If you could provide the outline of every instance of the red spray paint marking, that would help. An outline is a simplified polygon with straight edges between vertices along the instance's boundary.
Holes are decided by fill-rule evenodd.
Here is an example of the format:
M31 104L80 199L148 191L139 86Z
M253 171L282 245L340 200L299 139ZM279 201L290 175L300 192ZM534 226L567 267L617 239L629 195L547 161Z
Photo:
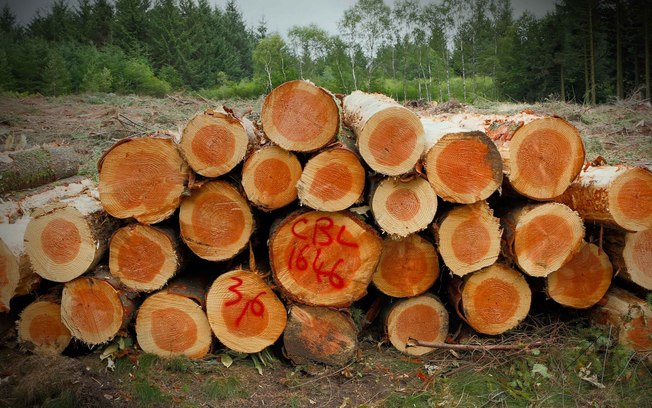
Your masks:
M258 317L262 317L265 309L264 305L258 298L267 293L264 291L262 291L253 298L248 300L242 310L235 322L236 327L239 327L241 322L247 311L250 309L253 315ZM236 281L236 283L227 289L235 294L238 297L223 304L227 307L240 303L243 297L242 293L236 288L240 287L243 283L243 280L238 277L231 277L232 280Z

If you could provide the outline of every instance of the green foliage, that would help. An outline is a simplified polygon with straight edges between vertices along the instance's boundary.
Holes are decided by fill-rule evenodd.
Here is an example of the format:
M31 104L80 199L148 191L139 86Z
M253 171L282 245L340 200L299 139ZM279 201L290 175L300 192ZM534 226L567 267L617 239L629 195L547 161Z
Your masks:
M215 401L237 398L246 397L247 395L246 391L240 383L237 378L233 377L221 378L211 377L206 379L203 385L204 392L208 399Z
M183 79L176 69L169 65L167 65L160 69L158 75L160 79L169 83L172 89L178 90L183 88L185 83Z
M61 53L56 50L51 50L48 55L43 72L43 85L42 90L47 95L60 95L69 93L71 89L71 80L66 63Z
M160 79L155 76L151 68L144 59L130 59L125 64L123 74L123 81L122 86L126 89L133 89L136 93L160 97L164 96L171 91L170 84L165 81Z
M133 383L131 388L134 399L140 406L146 407L162 405L170 401L170 397L164 394L158 386L150 383L145 378L137 378Z

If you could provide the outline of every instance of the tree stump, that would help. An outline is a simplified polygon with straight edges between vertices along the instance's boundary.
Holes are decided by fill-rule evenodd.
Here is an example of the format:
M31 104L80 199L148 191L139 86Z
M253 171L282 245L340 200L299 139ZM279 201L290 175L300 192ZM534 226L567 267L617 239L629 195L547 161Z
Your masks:
M579 213L582 218L588 221L595 221L619 227L631 231L640 231L652 229L652 173L648 168L624 166L591 166L582 171L577 178L561 196L556 199Z
M353 359L358 348L358 343L357 339L358 331L352 319L347 315L341 312L324 307L314 307L295 304L289 308L289 316L286 328L283 334L283 340L285 355L296 365L305 365L318 363L341 367L345 366Z
M21 312L20 317L17 323L18 339L21 344L21 346L37 354L52 355L61 354L66 348L70 342L72 337L70 332L67 327L63 324L61 317L61 305L55 302L44 300L39 300L30 304Z
M179 216L181 236L183 240L194 253L204 259L212 261L220 261L230 259L243 250L248 242L254 227L254 222L251 210L246 200L235 187L224 181L213 181L205 184L197 190L192 192L190 196L184 199L181 205Z
M579 250L584 238L584 224L578 214L566 206L558 203L545 203L547 204L530 205L516 209L506 215L503 219L504 234L506 245L505 252L512 256L522 270L528 275L538 277L544 277L557 270L574 256Z
M359 91L355 91L343 99L343 119L345 124L355 132L358 149L365 162L376 172L390 176L400 175L411 171L423 153L424 143L424 129L417 115L390 98L380 94L370 94Z
M437 208L437 196L427 180L420 177L416 177L409 181L405 182L388 178L381 181L373 191L370 202L373 215L376 222L383 231L395 237L404 237L410 234L423 230L433 221Z
M343 147L335 147L319 153L307 162L297 186L298 194L301 204L320 211L340 211L348 208L361 199L365 183L365 170L360 163L357 155L352 151Z
M266 283L256 273L243 270L235 270L219 276L210 287L206 299L207 316L211 327L220 342L232 350L244 353L257 353L276 342L285 329L287 320L285 307Z
M423 160L428 180L438 196L447 201L457 203L470 204L486 199L491 195L502 185L503 175L503 168L501 156L496 146L485 133L478 131L469 131L455 127L450 123L421 119L425 130L425 154Z
M295 200L298 194L296 185L302 174L301 164L295 155L277 146L267 146L256 151L247 158L244 164L242 174L242 186L249 201L255 206L264 211L271 211L286 206Z
M97 265L108 247L109 239L117 224L114 219L108 216L97 199L88 194L54 203L34 211L25 232L24 240L26 253L35 272L45 279L56 282L67 282L87 272Z
M180 269L182 265L182 257L179 238L173 231L151 226L139 224L131 224L117 230L111 238L109 250L109 267L112 275L116 277L127 287L136 291L150 292L162 288Z
M253 131L253 126L245 126L242 120L223 108L210 109L191 118L183 130L179 144L179 149L189 166L197 173L206 177L218 177L227 173L243 160L250 144L256 142L256 137Z
M613 271L609 257L599 248L595 245L590 243L584 243L579 251L564 265L558 270L549 274L546 278L547 295L561 305L584 310L594 305L605 295L612 281Z
M647 290L652 290L652 229L631 233L605 229L604 249L609 256L614 267L616 276L631 282Z
M435 349L424 347L407 347L409 340L414 339L423 341L443 343L448 335L449 315L439 298L429 294L401 300L392 305L387 314L385 326L388 338L392 344L397 350L411 355L420 356L430 352Z
M268 243L270 256L270 262L275 280L284 295L303 304L318 306L346 307L364 295L380 256L381 248L381 240L373 229L351 213L345 212L330 213L313 211L307 212L298 211L290 215L272 229Z
M273 89L266 97L261 110L261 118L262 126L266 136L277 145L289 151L306 152L316 151L333 141L339 132L340 126L340 109L336 98L328 91L304 80L293 80L285 83Z
M417 296L427 291L436 281L440 273L437 252L432 244L415 233L404 238L397 240L387 238L383 241L382 252L377 266L372 278L373 283L379 290L387 295L398 298Z
M493 211L485 201L480 201L474 204L465 205L454 208L446 214L438 226L433 227L436 235L440 254L446 265L454 275L462 276L491 265L496 262L501 249L501 242L502 230L500 224L500 220L493 215Z
M123 219L132 217L143 224L154 224L171 216L179 206L188 180L188 166L180 155L174 142L168 138L156 137L144 137L146 138L124 139L118 142L103 155L98 164L100 200L107 212L114 217Z

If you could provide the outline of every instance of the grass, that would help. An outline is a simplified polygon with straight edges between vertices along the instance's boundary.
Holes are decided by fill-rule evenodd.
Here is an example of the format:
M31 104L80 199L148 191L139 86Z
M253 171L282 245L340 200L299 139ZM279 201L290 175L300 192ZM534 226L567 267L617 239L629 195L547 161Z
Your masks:
M247 396L247 393L237 378L231 376L226 378L220 377L210 377L206 379L203 385L203 389L204 393L208 399L213 401L237 398L243 398Z
M134 401L141 406L146 407L161 405L165 404L170 401L170 397L164 394L158 386L152 384L144 378L138 378L132 383L131 389Z

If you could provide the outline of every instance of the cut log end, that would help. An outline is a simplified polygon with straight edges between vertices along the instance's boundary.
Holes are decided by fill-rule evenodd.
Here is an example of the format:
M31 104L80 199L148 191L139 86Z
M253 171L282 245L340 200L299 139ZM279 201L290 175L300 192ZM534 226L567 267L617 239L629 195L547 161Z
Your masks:
M245 353L255 353L260 351L276 342L285 328L287 319L285 307L270 288L256 273L242 270L235 270L219 276L214 282L208 292L206 299L207 316L211 327L216 336L224 345L233 350Z
M462 303L464 314L468 323L478 332L490 335L495 335L503 333L517 326L528 314L531 302L531 290L524 277L518 272L502 264L494 264L475 273L465 278L462 294Z
M14 294L20 279L19 266L18 261L15 256L1 238L0 241L0 313L10 311L10 301Z
M639 352L647 352L652 351L652 309L648 303L643 300L624 290L616 287L611 287L603 299L592 311L591 317L596 324L606 327L612 327L617 330L619 343L629 349Z
M509 144L509 172L508 176L510 183L517 192L530 198L541 200L551 199L562 194L580 172L584 163L585 153L582 140L577 129L567 121L556 117L549 117L534 120L519 128L514 134Z
M543 277L558 269L567 262L579 249L584 237L584 227L583 222L579 215L563 204L555 203L547 203L534 206L522 211L522 215L518 217L514 235L514 253L518 264L524 272L532 276Z
M183 130L179 146L180 151L191 168L200 175L207 177L218 177L227 173L235 167L245 156L249 143L249 135L239 119L224 110L210 110L205 113L194 116Z
M501 241L502 231L499 218L494 217L492 210L484 200L480 202L455 208L446 215L437 229L437 234L440 253L445 263L454 275L462 276L493 264L497 259L501 249Z
M433 349L426 347L406 347L411 339L429 342L443 343L448 335L449 316L445 308L438 298L429 294L402 300L393 305L387 314L386 323L386 329L389 340L397 350L411 355L420 356L433 351Z
M347 212L329 213L312 211L310 212L296 212L285 219L271 232L269 241L270 261L275 279L286 295L304 304L320 306L347 306L364 295L379 258L381 250L381 241L374 230L355 216Z
M233 186L223 181L213 181L205 184L182 202L179 216L182 239L195 254L204 259L212 261L218 261L230 259L244 249L253 231L253 216L247 202Z
M320 153L307 162L297 186L298 194L302 204L321 211L340 211L348 208L360 199L365 185L365 172L356 154L345 148L336 147Z
M325 146L335 138L339 131L340 123L340 109L333 95L329 92L307 81L297 80L287 82L273 89L265 99L261 112L261 119L264 132L269 139L286 150L302 152L314 151Z
M417 296L422 294L434 284L440 274L437 253L433 245L415 233L399 240L384 239L381 257L372 278L374 285L382 292L390 296L398 298Z
M648 290L652 290L652 229L647 230L634 233L627 233L625 237L625 244L622 250L622 254L626 270L620 271L632 282Z
M162 288L179 270L181 263L178 245L172 234L158 228L139 224L132 224L118 230L111 239L109 250L109 267L112 275L118 278L124 285L133 290L148 292Z
M606 293L611 283L613 272L608 256L595 245L590 243L585 243L579 252L573 256L570 260L558 270L546 277L548 295L559 304L579 309L586 309L597 303Z
M447 201L457 203L470 204L487 198L501 186L503 177L502 159L495 145L484 132L474 132L452 133L444 135L428 152L425 157L425 166L428 179L438 196Z
M283 343L286 356L295 364L302 365L318 363L342 367L353 359L358 348L357 330L351 318L343 313L323 307L316 307L295 305L290 308L288 321L283 336Z
M412 233L423 230L433 221L437 208L437 197L431 186L425 179L418 177L405 183L398 180L388 179L381 181L373 194L371 201L371 208L376 222L386 233L399 237L404 237Z
M62 294L61 309L62 321L74 337L90 345L102 344L111 340L118 334L130 313L123 304L119 292L110 284L104 280L87 277L80 277L65 284Z
M108 213L117 218L123 219L132 217L144 224L151 224L159 222L171 216L179 205L188 179L188 168L172 140L162 138L148 137L149 138L127 139L117 143L105 154L98 164L99 174L99 191L102 204Z
M626 230L633 231L642 231L648 229L652 229L652 172L648 169L644 168L634 167L620 174L612 183L609 189L609 209L616 223Z
M242 177L242 186L249 201L257 207L265 211L271 211L285 206L297 198L297 190L296 185L302 174L301 164L295 155L277 146L269 146L256 151L244 162Z
M72 337L70 332L66 326L62 323L61 314L61 308L60 304L48 301L36 301L26 307L21 313L19 321L17 322L18 338L22 346L35 353L48 355L57 354L61 354L66 348L70 342Z
M212 334L207 317L200 305L188 298L163 291L152 295L145 300L139 309L136 321L136 332L138 343L144 351L161 357L168 358L183 356L193 359L203 358L209 351L212 339Z

